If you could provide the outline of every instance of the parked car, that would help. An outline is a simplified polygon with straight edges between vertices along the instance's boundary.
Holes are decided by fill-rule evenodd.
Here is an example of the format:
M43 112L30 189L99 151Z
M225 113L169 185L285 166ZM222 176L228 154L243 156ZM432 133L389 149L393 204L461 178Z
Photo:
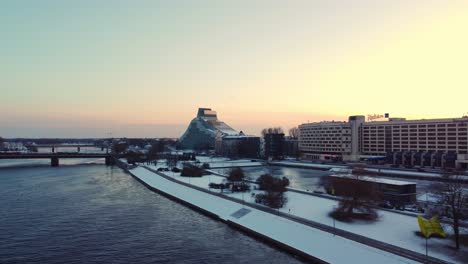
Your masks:
M415 205L408 205L406 206L405 206L404 210L407 211L418 213L424 213L424 209L422 207Z
M391 203L387 201L388 202L384 202L377 205L382 208L393 209L394 207Z

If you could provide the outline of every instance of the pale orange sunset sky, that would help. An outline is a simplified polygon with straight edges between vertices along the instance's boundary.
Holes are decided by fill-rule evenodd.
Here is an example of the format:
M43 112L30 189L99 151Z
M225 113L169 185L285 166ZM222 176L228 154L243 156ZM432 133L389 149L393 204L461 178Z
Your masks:
M412 118L459 117L468 111L468 1L403 0L307 1L116 1L111 5L103 1L14 1L2 4L0 11L0 56L2 60L0 71L1 102L0 107L0 137L106 137L110 131L117 137L179 137L195 114L198 107L210 107L217 111L220 119L237 129L253 134L259 134L261 127L280 126L286 130L303 122L326 120L344 120L351 114L382 114L387 112L394 116Z

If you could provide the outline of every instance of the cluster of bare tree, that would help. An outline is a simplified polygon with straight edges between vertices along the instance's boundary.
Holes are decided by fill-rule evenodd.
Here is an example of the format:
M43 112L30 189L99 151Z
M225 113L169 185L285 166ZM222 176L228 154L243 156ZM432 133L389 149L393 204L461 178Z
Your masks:
M290 128L289 131L289 136L294 139L298 139L299 137L299 131L298 127L292 127L294 128Z
M203 168L197 166L190 163L184 163L183 166L183 168L181 172L181 176L188 177L201 177L203 176L205 172Z
M271 128L266 128L261 131L262 136L265 137L266 134L284 134L284 132L282 128L280 127L269 127ZM299 136L299 131L298 127L294 127L289 129L288 133L291 138L297 139Z
M230 172L228 178L227 178L230 182L228 187L232 186L231 190L234 192L244 192L250 190L250 185L246 184L245 181L245 175L242 169L240 168L233 168Z
M266 134L284 134L284 132L282 128L280 127L273 127L269 128L266 128L261 131L262 136L265 137Z
M231 170L227 179L230 181L235 182L239 182L244 180L245 176L245 175L242 169L237 167L232 169Z
M365 170L365 166L355 166L353 169L353 174L342 177L321 177L321 184L329 193L334 195L338 193L342 198L337 206L330 214L331 217L341 221L350 221L354 219L376 220L378 217L375 207L382 201L381 193L378 192L378 186L370 187L368 179L376 176L368 173L363 173Z
M284 195L287 186L289 186L289 181L286 177L280 178L275 177L269 174L264 174L257 179L257 183L259 184L259 189L265 191L265 194L256 194L256 202L265 204L272 208L279 208L283 207L286 203L287 199Z

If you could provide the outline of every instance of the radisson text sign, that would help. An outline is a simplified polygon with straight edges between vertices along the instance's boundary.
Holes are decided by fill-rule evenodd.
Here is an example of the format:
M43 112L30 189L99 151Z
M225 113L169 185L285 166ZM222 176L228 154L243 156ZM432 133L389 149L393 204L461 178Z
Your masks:
M389 114L387 113L383 114L385 115L378 114L374 114L370 115L367 116L368 120L369 121L378 120L376 119L385 118L389 118Z

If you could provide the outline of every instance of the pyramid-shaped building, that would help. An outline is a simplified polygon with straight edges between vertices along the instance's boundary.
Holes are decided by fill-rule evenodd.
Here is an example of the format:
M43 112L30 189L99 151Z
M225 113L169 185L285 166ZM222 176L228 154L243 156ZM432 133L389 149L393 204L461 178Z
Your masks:
M240 133L235 130L225 123L219 120L218 120L216 112L209 108L199 108L197 115L190 123L187 129L184 134L180 137L179 142L179 147L183 149L214 149L215 139L217 135L237 135Z

